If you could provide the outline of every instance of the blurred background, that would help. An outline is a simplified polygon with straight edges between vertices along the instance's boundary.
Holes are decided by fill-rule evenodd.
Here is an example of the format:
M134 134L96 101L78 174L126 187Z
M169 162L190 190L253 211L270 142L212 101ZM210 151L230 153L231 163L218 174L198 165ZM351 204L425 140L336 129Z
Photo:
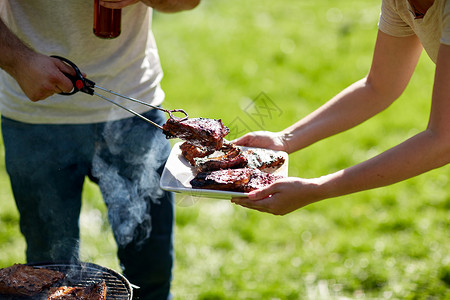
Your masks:
M172 292L177 299L450 299L449 166L418 177L388 187L323 201L282 217L255 212L236 206L225 200L190 198L184 195L177 195L176 233L175 238L176 259ZM165 75L162 85L166 93L165 108L183 108L193 117L221 118L231 130L229 140L253 130L282 130L321 105L350 84L366 75L370 67L381 4L380 0L357 1L353 0L332 1L205 0L193 11L176 14L155 14L153 26ZM289 156L289 175L310 178L324 175L363 161L399 143L424 129L427 125L435 66L424 52L405 94L387 110L359 127L323 141ZM97 187L87 180L83 196L81 254L84 261L96 263L120 271L115 245L108 223L104 204ZM18 217L4 165L4 150L0 148L0 268L25 261L25 244L19 230Z

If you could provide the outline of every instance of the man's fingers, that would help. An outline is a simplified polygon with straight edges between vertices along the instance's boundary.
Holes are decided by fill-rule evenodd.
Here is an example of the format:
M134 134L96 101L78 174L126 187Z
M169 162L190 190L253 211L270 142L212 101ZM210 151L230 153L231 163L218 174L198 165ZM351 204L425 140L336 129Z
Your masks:
M72 81L66 76L59 76L56 83L55 88L55 92L58 93L65 92L67 93L72 91L74 87ZM76 76L76 72L75 71L71 66L56 58L54 60L55 64L60 71L64 74L67 74L72 76Z

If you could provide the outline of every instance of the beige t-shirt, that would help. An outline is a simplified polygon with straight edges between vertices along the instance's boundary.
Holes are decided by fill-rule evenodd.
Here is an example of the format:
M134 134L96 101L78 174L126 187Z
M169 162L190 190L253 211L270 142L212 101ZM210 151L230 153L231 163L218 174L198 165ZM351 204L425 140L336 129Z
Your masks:
M141 2L122 9L122 23L120 36L112 40L100 39L93 34L93 0L34 0L30 1L0 0L0 16L10 29L23 41L39 52L48 55L58 55L70 59L98 85L111 90L158 105L164 100L164 94L159 85L162 77L162 72L156 46L151 29L151 9ZM79 92L71 96L54 95L42 101L32 102L27 98L15 80L0 68L0 113L6 117L27 123L72 124L93 123L120 119L132 116L130 113L98 97ZM119 98L112 96L111 98L138 112L149 111L147 106L125 102Z
M436 63L440 43L450 45L450 0L435 0L433 5L429 8L423 19L416 19L411 6L408 0L383 0L381 10L381 14L379 22L379 29L383 32L390 35L398 37L414 35L417 35L425 50L433 61Z

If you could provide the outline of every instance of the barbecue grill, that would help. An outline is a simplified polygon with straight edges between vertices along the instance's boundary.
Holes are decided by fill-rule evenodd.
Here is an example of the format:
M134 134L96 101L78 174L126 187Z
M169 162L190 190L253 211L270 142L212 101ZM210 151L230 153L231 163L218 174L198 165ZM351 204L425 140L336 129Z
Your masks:
M133 288L127 279L122 275L113 270L96 264L83 262L83 263L74 264L70 263L44 263L28 264L34 267L44 268L59 271L65 273L66 277L60 285L79 287L84 287L104 281L106 282L107 290L107 300L129 300L133 299Z

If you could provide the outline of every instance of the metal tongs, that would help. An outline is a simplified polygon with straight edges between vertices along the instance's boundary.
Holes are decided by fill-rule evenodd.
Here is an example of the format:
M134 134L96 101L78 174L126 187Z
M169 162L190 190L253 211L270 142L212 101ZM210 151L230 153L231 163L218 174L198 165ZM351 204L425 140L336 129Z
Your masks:
M71 66L74 70L76 75L74 76L70 74L64 74L73 82L73 90L67 93L63 92L59 94L64 95L72 95L78 92L82 92L91 95L95 95L131 113L149 123L163 130L163 127L153 121L130 109L112 100L105 96L94 91L94 88L97 88L103 91L128 100L162 111L168 113L170 118L179 121L188 120L188 114L182 109L167 110L162 108L131 97L125 96L113 91L99 86L95 84L95 82L84 77L79 68L73 62L66 58L59 56L54 55L53 57L59 59L64 62ZM182 118L176 117L172 113L179 112L186 116Z

